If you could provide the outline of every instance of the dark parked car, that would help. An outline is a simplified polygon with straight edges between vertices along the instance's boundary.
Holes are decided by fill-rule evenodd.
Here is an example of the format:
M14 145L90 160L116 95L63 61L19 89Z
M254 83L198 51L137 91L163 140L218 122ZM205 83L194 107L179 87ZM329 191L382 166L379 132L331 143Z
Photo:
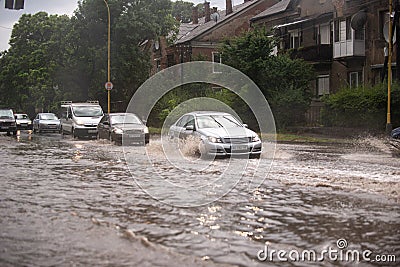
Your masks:
M31 130L32 128L32 122L27 114L21 114L17 113L19 114L14 114L15 119L16 121L17 129L20 130Z
M61 123L59 119L55 114L51 113L38 113L36 117L33 122L33 131L34 133L39 132L39 133L44 132L61 132Z
M112 113L104 115L97 127L98 129L98 139L108 139L112 142L119 144L129 145L134 143L144 145L149 143L149 133L148 128L135 114L129 113Z
M7 135L10 135L11 131L15 136L17 133L16 123L15 118L12 109L0 109L0 132L7 132Z
M393 129L391 133L391 137L396 139L400 139L400 127Z

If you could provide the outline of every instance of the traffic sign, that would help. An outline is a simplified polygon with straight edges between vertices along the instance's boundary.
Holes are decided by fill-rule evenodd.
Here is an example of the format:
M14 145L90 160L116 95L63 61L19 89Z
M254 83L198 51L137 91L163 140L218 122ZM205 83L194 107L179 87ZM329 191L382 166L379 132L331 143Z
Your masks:
M110 90L113 89L113 86L112 82L106 82L105 84L105 88L106 90Z

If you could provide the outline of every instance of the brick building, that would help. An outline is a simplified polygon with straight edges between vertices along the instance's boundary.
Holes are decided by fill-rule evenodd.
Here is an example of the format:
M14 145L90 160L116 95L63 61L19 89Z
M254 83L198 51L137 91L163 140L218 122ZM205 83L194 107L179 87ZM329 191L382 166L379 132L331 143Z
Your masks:
M388 1L382 0L283 0L275 5L265 10L251 19L252 25L265 25L268 29L272 29L281 41L277 50L284 52L290 52L293 58L302 58L314 65L317 76L315 81L312 85L314 93L314 100L307 115L309 123L318 123L322 103L318 100L321 96L337 92L341 88L349 86L355 87L367 84L373 85L381 82L385 57L384 56L384 49L387 44L384 38L384 26L388 19Z
M177 39L173 45L168 46L165 38L160 38L157 47L154 51L152 56L153 66L153 73L173 65L198 59L220 62L222 60L217 50L217 46L224 38L237 36L251 28L251 18L280 1L278 0L245 0L241 4L233 6L232 0L226 0L226 10L220 10L211 7L211 3L207 2L204 3L204 17L199 17L199 13L196 6L193 8L192 17L192 23L181 23Z

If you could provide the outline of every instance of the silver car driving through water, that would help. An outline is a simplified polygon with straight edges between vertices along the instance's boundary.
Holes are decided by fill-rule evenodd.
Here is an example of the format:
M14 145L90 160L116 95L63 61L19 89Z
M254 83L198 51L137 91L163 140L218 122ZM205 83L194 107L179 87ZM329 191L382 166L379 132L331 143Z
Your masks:
M179 118L170 128L168 134L170 139L184 139L190 136L199 137L201 140L199 147L201 154L207 156L220 156L243 155L247 155L254 158L259 158L261 154L262 144L258 134L247 128L247 125L243 124L229 113L219 112L198 111L194 112L188 113Z

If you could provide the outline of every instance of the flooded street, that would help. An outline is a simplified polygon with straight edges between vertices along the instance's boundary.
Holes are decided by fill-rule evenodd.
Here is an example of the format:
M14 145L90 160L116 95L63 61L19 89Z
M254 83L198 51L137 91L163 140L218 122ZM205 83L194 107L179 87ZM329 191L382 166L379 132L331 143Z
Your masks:
M397 262L381 262L379 266L400 266L400 158L394 157L383 141L373 138L356 140L352 143L330 144L278 144L275 155L265 155L267 160L261 162L257 169L258 160L250 160L242 179L236 182L238 173L228 172L222 183L228 183L229 190L220 198L218 188L198 197L211 197L209 203L200 206L178 207L169 203L168 198L184 201L196 198L195 194L179 195L154 181L164 179L180 184L201 184L218 176L230 160L220 159L200 171L195 169L182 175L181 170L172 166L162 157L157 156L162 150L157 139L152 139L147 151L141 147L123 147L112 145L107 141L87 140L75 140L55 134L31 135L25 132L16 138L0 135L1 156L0 189L0 266L241 266L310 266L308 261L269 262L260 260L257 254L266 247L277 250L323 250L327 247L338 249L337 240L346 239L349 250L372 251L371 260L377 255L394 255ZM254 169L259 170L253 175L268 174L259 189L248 191L247 180ZM345 266L347 262L329 259L318 262L316 266ZM379 263L363 261L359 266L375 266ZM242 159L231 159L233 165L238 165Z

